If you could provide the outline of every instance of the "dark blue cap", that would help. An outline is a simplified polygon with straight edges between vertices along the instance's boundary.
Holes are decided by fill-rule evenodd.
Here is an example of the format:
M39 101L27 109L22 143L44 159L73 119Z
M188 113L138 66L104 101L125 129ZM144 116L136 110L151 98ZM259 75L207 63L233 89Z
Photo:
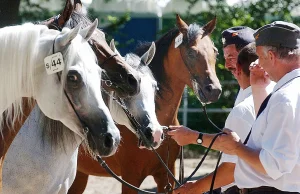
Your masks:
M242 47L243 47L249 44L250 43L255 41L253 35L255 31L251 28L244 26L237 26L224 30L222 33L222 37L223 47L225 47L232 44L238 45Z
M258 29L254 34L256 45L257 46L267 46L284 47L288 48L295 49L300 47L300 28L296 25L292 23L281 21L276 21L274 22L266 25Z

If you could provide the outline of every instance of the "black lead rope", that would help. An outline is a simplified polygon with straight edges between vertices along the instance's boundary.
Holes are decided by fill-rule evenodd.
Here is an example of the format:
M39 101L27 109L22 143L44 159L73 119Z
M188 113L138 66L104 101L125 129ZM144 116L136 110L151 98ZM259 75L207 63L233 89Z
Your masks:
M123 184L129 187L130 188L143 193L152 194L165 194L169 192L171 192L177 189L191 179L201 166L205 159L211 149L211 148L218 136L224 134L222 133L218 133L213 139L201 160L195 169L187 179L186 179L181 183L178 182L175 177L164 162L159 155L151 145L148 141L143 133L140 129L141 125L137 122L133 115L125 108L124 103L121 99L117 99L113 96L113 100L119 101L117 102L124 105L122 107L128 118L131 122L137 129L139 134L143 140L145 144L150 146L153 151L157 156L167 171L171 176L174 180L177 185L174 189L170 188L166 189L165 193L161 193L146 191L139 188L125 181L119 177L113 172L99 154L98 156L97 154L96 158L99 163L110 175ZM219 130L222 130L216 126L208 117L205 106L204 107L204 111L206 116L211 123Z

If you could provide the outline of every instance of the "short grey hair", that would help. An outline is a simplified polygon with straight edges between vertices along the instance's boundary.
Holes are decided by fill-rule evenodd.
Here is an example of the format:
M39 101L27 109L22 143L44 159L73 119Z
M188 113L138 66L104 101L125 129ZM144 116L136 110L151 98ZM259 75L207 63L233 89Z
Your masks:
M270 51L271 51L275 53L277 58L287 62L293 60L300 58L300 48L293 49L285 47L281 47L267 46L263 46L265 54L267 55L267 52Z

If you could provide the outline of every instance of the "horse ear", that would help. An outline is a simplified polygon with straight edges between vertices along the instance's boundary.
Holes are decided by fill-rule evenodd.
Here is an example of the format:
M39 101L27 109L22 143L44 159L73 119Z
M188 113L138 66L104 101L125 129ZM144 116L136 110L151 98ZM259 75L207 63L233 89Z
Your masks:
M74 9L74 0L66 0L66 3L63 11L58 19L58 23L60 27L63 27L68 20L69 20Z
M58 48L63 48L67 45L77 36L79 32L81 27L81 23L79 23L76 27L67 32L61 36L55 41L57 49Z
M217 19L215 15L214 19L213 19L207 23L207 24L202 27L204 28L202 28L204 32L202 36L202 38L207 35L209 35L213 32L214 28L215 30Z
M180 32L185 35L187 33L188 29L188 25L183 21L179 15L180 14L176 14L176 24Z
M143 61L145 65L149 65L152 60L154 56L156 51L156 47L154 42L153 41L150 47L146 53L145 52L141 58L141 61Z
M116 48L115 43L113 38L110 43L110 47L112 51L122 57L121 55Z
M93 33L97 27L98 25L98 19L95 19L95 20L92 24L85 28L81 30L80 31L80 35L87 41L90 39Z

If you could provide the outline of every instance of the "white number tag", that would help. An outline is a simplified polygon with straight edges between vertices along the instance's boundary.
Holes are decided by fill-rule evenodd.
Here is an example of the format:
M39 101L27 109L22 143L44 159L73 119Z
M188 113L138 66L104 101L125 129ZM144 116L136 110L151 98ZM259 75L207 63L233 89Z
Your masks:
M64 64L63 57L61 53L59 52L52 55L48 56L44 59L44 61L45 67L48 75L53 74L58 72L63 71L65 65Z
M182 44L183 40L183 35L181 32L175 39L175 48L176 48Z

